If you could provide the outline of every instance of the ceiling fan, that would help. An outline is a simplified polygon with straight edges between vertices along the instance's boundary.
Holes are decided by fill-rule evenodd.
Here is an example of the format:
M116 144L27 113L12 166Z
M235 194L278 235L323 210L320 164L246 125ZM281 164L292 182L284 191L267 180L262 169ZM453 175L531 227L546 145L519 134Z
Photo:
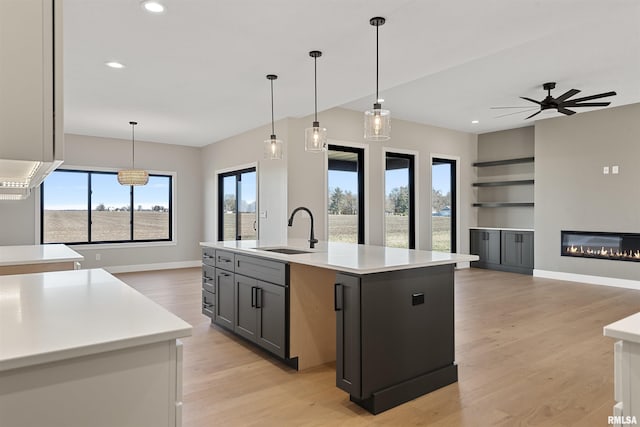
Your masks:
M555 98L551 96L551 90L555 89L556 82L543 83L543 89L547 91L547 96L541 101L526 97L519 98L538 104L539 110L524 119L530 119L545 110L551 109L555 109L559 112L566 115L574 115L576 112L568 108L587 107L604 107L610 105L610 102L585 102L589 101L616 95L616 92L612 91L580 98L569 99L581 92L574 88ZM530 111L537 109L537 107L526 111L519 111L515 113L510 113L496 117L503 117L509 115ZM529 107L490 107L493 109L518 108L531 108Z

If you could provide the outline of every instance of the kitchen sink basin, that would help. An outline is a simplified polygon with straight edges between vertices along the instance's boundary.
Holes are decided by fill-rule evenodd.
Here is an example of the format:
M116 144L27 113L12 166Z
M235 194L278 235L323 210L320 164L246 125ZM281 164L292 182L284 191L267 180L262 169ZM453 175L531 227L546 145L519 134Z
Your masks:
M310 251L306 251L302 250L287 248L256 248L256 249L265 251L272 252L280 253L290 255L311 253Z

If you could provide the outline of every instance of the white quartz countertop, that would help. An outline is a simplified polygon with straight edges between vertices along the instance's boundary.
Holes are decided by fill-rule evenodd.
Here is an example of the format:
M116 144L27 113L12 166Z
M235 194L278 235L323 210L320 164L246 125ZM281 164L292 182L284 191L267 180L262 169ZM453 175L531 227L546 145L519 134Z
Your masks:
M267 242L252 240L213 242L201 242L201 246L227 250L235 252L283 261L308 265L339 271L360 274L364 274L450 264L461 262L477 261L479 257L475 255L460 254L384 247L380 246L330 242L321 242L317 244L315 249L310 249L307 241L302 239L291 239L283 244L275 244ZM259 249L275 248L290 248L308 251L311 253L288 255Z
M17 275L0 276L0 371L12 369L174 339L191 335L191 325L174 315L102 269L89 269Z
M604 327L604 335L608 337L638 343L640 343L640 312L632 315L608 325Z
M78 261L82 261L85 257L62 244L54 244L50 245L33 245L11 246L0 246L0 266L51 263Z
M501 227L503 228L491 227L481 227L477 226L479 227L469 227L470 229L489 230L494 230L515 231L530 231L532 232L536 230L529 228L507 228Z

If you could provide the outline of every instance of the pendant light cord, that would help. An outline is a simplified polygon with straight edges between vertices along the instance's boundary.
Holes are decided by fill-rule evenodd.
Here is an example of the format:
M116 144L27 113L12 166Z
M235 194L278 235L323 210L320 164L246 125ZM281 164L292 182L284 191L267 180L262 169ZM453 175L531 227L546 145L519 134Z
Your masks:
M379 25L376 25L376 98L375 103L378 103L379 97L378 91L379 70L379 42L378 38L379 30Z
M273 91L273 80L270 80L271 84L271 106L272 130L272 135L275 135L274 126L274 110Z
M314 94L315 106L314 121L318 123L317 114L317 57L314 57Z

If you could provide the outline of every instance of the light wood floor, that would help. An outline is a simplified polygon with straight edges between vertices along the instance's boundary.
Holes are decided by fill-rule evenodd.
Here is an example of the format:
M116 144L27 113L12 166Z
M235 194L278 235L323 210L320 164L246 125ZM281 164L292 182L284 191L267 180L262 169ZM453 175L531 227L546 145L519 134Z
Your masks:
M504 426L536 425L545 426L605 426L613 404L613 340L602 336L602 326L640 310L640 291L549 280L514 274L475 269L456 271L456 357L459 367L459 382L375 416L349 402L348 395L335 387L334 366L324 366L303 372L296 372L259 350L217 327L210 326L209 319L200 314L201 284L200 268L178 270L122 274L118 277L193 325L193 336L184 340L184 400L183 423L185 427L275 425L309 426L342 425Z

